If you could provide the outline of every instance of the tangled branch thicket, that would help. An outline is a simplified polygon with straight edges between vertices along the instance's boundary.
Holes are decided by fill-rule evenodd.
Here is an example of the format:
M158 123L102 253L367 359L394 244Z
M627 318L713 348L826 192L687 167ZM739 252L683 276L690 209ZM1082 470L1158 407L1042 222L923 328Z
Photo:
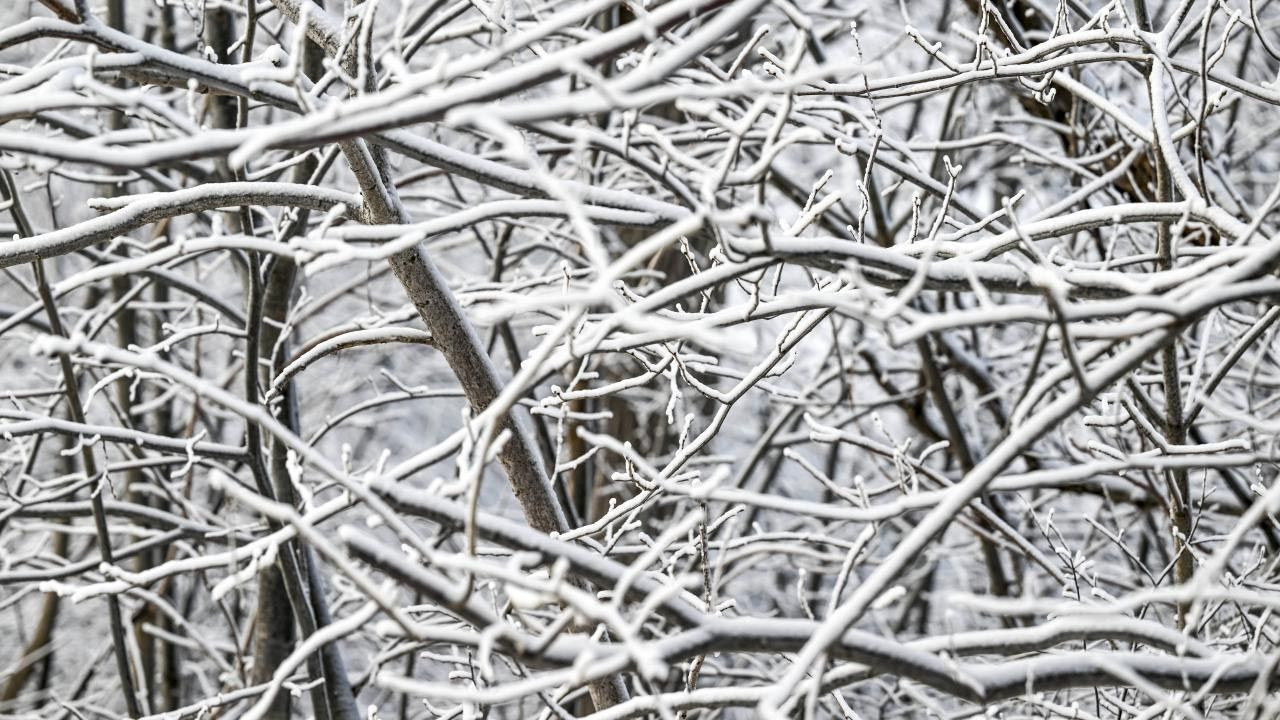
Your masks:
M183 0L10 0L0 53L0 716L103 719L815 717L1273 718L1280 716L1279 344L1280 8L1270 0L933 0Z

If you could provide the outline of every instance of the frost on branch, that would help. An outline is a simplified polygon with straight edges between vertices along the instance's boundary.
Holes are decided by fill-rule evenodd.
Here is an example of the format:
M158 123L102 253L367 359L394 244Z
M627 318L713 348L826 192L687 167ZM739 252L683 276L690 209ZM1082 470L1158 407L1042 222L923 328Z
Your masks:
M29 718L324 720L515 718L1273 717L1279 711L1277 626L1280 234L1275 122L1280 12L1262 0L925 0L457 0L15 1L0 10L0 623L0 716Z

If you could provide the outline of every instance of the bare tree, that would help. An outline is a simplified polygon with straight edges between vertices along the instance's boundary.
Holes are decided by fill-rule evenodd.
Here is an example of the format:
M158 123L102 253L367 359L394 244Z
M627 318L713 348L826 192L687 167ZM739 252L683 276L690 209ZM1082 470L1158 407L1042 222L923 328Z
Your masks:
M635 717L1279 717L1280 451L1279 127L1280 11L1268 0L984 0L896 3L885 0L226 0L42 0L10 3L0 41L0 347L0 716L69 719Z

